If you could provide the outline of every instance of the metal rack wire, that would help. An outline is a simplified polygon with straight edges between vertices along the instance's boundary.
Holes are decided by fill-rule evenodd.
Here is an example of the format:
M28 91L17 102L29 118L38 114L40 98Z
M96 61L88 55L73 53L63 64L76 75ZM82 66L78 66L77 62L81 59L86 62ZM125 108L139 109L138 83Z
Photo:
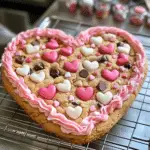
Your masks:
M148 65L149 68L148 75L143 85L141 90L136 99L130 108L125 116L112 128L110 132L101 139L85 145L77 145L70 143L64 141L56 137L55 135L44 132L42 128L30 119L24 112L16 103L5 91L2 85L2 82L0 78L0 140L8 141L16 145L25 147L25 149L36 149L40 150L44 149L48 150L52 149L53 150L65 150L69 149L78 150L133 150L149 150L150 140L150 80L150 44L148 35L142 34L142 30L137 30L140 32L136 32L136 37L141 40L145 48L148 60L149 60ZM51 16L51 20L50 27L53 28L58 28L62 30L71 35L75 36L81 31L91 26L77 21L72 21L55 16Z

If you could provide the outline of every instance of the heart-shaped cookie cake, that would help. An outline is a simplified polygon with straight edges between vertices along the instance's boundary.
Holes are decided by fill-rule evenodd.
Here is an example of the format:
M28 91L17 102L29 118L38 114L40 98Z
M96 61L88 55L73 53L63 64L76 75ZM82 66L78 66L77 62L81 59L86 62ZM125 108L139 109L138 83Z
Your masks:
M26 112L30 117L42 126L44 130L53 133L62 138L70 141L74 143L86 143L101 137L109 131L124 114L134 100L140 89L147 73L147 63L145 53L143 47L140 42L136 40L133 36L124 30L112 27L92 27L87 30L82 32L75 38L59 30L53 29L33 29L21 33L12 40L5 49L2 59L2 77L4 86L8 92Z

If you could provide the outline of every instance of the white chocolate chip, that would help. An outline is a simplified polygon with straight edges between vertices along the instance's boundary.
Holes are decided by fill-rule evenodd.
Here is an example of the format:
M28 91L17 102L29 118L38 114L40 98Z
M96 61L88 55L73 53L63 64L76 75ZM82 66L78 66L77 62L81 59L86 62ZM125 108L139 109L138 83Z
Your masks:
M70 118L75 119L79 118L82 113L82 107L78 106L74 108L74 107L73 107L70 106L66 108L66 112L67 114Z
M69 92L71 89L71 84L69 80L64 80L64 82L62 83L58 83L56 86L58 90L58 91L65 92Z
M40 50L40 46L38 45L32 46L34 45L28 44L26 46L26 50L28 54L32 54L38 52Z
M35 82L37 83L42 82L45 78L45 74L42 70L40 73L35 73L35 72L30 75L30 79Z
M70 72L66 72L65 74L65 78L70 78L71 77L71 73Z
M93 54L94 52L93 48L89 48L84 46L82 48L81 46L81 51L84 56L88 56Z
M124 42L123 47L125 47L129 49L131 49L130 45L126 43L125 44Z
M130 49L126 47L120 46L119 45L117 51L120 53L124 53L129 54L130 53Z
M85 60L83 63L84 68L85 68L89 71L94 71L95 70L99 67L99 63L96 61L90 62L89 60Z
M91 37L91 42L98 46L101 44L102 44L103 40L102 37L98 36L99 37Z
M19 68L16 69L17 74L22 75L20 76L24 76L28 75L29 71L30 71L30 67L27 65L23 65L23 67Z
M116 35L115 34L107 33L109 34L104 34L103 36L105 40L111 41L115 41L116 39Z
M102 92L98 92L96 95L97 100L101 103L105 105L109 103L112 99L113 96L111 92L109 91L104 94Z

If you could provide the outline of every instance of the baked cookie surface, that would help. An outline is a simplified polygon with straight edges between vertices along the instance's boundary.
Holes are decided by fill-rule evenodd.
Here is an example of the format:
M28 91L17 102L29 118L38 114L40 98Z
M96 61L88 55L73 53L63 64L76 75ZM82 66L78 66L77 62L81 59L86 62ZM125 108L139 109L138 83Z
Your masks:
M140 43L131 35L125 31L117 28L107 27L94 27L80 33L76 39L59 30L51 29L34 29L23 32L10 42L5 50L2 61L3 65L2 74L4 86L7 90L14 98L25 110L31 118L41 124L46 131L55 133L59 136L76 143L86 143L98 138L108 132L111 128L122 116L126 111L134 99L140 88L147 72L147 66L144 49Z

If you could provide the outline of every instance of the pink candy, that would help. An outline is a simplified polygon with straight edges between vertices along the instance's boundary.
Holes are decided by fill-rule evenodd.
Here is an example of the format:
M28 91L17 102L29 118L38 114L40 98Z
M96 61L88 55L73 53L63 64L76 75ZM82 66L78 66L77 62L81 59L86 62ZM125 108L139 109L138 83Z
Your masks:
M100 56L101 55L98 51L96 54L96 56Z
M57 61L58 57L58 53L56 51L53 51L49 52L44 52L42 56L43 59L48 62L52 63Z
M58 107L60 105L59 101L57 101L55 100L53 104L55 106L53 107Z
M118 89L119 87L120 86L116 83L114 83L113 88Z
M91 112L96 111L96 108L93 104L91 107L90 105L90 110Z
M46 47L47 46L43 45L41 47L42 51L44 49L46 49Z
M127 74L125 73L123 73L122 76L122 78L127 78Z
M60 49L60 53L65 56L70 56L73 52L73 51L72 47L68 46L69 47L65 47Z
M59 47L59 46L58 42L54 39L52 39L46 44L46 48L51 49L55 49Z
M129 58L128 60L128 55L124 54L125 53L120 53L119 56L118 54L117 65L121 66L126 64L127 62L128 64Z
M73 101L75 99L73 95L70 95L68 98L68 100Z
M115 59L117 58L117 55L112 55L112 58Z
M89 80L94 80L96 78L92 75L90 75L89 78Z
M30 63L32 60L32 58L30 57L26 58L25 61L26 63Z
M106 66L109 67L113 66L112 65L112 63L108 62L107 62Z
M95 48L95 44L92 43L91 46L93 48Z
M82 54L81 53L77 55L77 58L80 59L82 58Z
M39 53L38 53L34 55L34 58L40 58L41 57Z
M66 70L73 73L77 72L77 71L79 67L79 61L78 60L74 60L71 62L65 62L64 65L65 70Z
M127 69L123 66L119 66L121 67L119 68L121 72L122 70L122 72L126 70Z
M39 94L42 98L51 100L55 95L56 93L56 87L54 85L50 85L46 88L40 88L38 92Z
M95 71L94 71L93 75L98 76L98 70L97 70Z
M107 45L108 46L102 45L99 47L99 52L102 54L112 54L113 53L115 48L114 44L111 43Z
M91 99L93 95L94 91L92 87L85 87L87 88L82 87L78 87L76 90L76 96L82 100L85 101L87 101Z
M119 72L115 69L111 71L107 69L103 69L101 73L102 77L107 80L110 81L115 81L119 76Z

